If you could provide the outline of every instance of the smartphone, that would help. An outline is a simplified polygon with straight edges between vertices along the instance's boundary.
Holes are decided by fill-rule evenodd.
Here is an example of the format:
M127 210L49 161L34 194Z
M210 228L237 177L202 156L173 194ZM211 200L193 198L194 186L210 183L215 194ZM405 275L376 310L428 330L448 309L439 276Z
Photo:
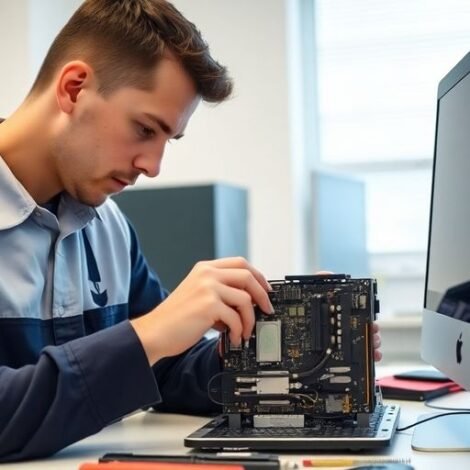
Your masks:
M431 370L423 369L414 370L395 374L394 373L394 377L398 379L415 380L427 381L438 382L446 382L450 380L449 378L439 371L435 369L429 369Z

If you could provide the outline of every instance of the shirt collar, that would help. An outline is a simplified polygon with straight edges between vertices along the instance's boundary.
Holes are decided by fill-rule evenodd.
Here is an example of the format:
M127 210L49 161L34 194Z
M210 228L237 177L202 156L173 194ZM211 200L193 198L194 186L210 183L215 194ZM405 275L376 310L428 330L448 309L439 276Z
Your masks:
M28 218L37 205L33 199L19 181L17 180L4 160L0 157L0 229L6 229L18 225Z
M0 230L2 230L14 227L25 221L38 206L34 200L24 187L16 178L4 160L0 156ZM82 228L85 225L95 217L101 218L98 211L94 208L81 203L74 199L69 195L64 193L61 203L61 209L67 218L73 217Z

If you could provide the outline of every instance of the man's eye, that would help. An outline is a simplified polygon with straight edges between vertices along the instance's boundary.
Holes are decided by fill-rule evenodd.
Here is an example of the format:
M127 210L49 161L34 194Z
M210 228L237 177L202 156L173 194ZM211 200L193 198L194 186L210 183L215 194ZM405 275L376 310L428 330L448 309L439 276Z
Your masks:
M151 138L155 135L155 131L153 129L141 124L138 124L137 127L137 132L139 136L146 139Z

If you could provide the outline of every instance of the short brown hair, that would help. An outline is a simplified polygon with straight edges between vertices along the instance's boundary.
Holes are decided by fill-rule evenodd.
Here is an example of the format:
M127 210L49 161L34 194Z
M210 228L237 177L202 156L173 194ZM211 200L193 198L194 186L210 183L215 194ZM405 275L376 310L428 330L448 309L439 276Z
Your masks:
M227 69L212 58L207 44L194 24L189 21L170 3L165 0L86 0L76 11L54 40L46 56L31 90L31 94L43 91L50 83L58 69L69 60L81 59L89 62L94 69L99 83L99 90L104 96L123 86L131 86L147 90L152 88L150 72L166 52L170 51L182 64L185 70L194 81L197 92L205 102L222 102L232 93L232 82L227 73Z

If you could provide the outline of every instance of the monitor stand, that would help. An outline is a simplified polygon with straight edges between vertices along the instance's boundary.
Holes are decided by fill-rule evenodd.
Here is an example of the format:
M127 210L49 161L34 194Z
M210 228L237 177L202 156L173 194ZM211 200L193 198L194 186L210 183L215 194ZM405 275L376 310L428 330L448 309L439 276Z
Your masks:
M437 418L416 426L412 439L412 448L417 451L438 452L470 451L470 411L469 414L454 415L450 415ZM419 416L418 421L436 414L436 413Z

